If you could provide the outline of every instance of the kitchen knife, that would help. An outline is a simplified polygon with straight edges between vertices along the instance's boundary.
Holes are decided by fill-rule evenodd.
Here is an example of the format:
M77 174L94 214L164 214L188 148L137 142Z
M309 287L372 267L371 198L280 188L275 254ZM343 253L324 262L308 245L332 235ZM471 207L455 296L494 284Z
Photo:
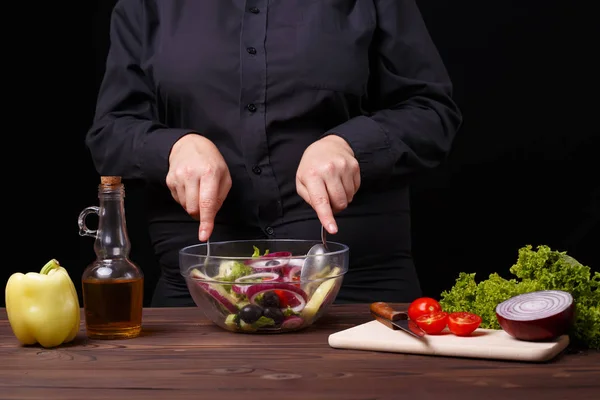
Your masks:
M422 338L426 333L413 321L408 318L408 313L394 310L390 305L384 302L375 302L370 305L371 315L378 321L392 329L399 329L417 338Z

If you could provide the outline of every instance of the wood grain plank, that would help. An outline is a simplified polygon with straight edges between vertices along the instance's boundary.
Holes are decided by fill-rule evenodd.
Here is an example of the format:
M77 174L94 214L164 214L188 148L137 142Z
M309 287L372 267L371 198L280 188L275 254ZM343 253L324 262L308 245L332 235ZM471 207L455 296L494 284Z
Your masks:
M368 305L335 305L329 314L312 327L297 333L266 335L244 334L226 332L206 321L198 309L144 309L144 332L140 338L117 341L94 341L86 339L83 329L74 343L55 349L44 349L37 346L21 347L11 333L4 309L0 311L0 399L131 399L230 399L272 395L293 400L315 399L348 400L393 399L406 395L428 398L441 397L445 399L479 397L489 399L542 397L546 399L576 398L580 400L596 398L600 390L600 352L585 352L561 355L552 362L533 365L526 363L450 358L331 349L326 342L329 334L370 320Z

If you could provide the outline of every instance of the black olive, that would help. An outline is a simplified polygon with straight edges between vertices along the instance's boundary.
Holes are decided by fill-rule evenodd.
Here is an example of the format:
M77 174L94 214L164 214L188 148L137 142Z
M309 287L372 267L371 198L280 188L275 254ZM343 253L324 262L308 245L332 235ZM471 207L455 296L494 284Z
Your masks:
M280 262L276 260L270 260L265 263L266 266L275 266L280 265Z
M263 311L261 307L257 305L253 304L248 304L242 308L239 312L239 316L241 320L242 320L246 323L250 324L256 321L263 315Z
M275 292L270 291L263 294L262 305L265 307L274 307L279 308L280 304L279 298Z
M270 318L274 320L274 324L277 326L281 324L285 318L283 313L279 308L273 307L267 307L269 308L265 308L263 314L266 318Z

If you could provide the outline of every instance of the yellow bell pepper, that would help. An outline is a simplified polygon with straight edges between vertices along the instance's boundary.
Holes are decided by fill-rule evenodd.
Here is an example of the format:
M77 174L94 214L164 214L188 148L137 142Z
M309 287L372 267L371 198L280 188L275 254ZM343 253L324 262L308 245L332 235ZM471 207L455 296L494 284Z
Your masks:
M17 339L24 345L32 345L37 343L46 348L55 347L72 341L76 336L80 327L80 308L76 289L68 273L56 260L52 259L41 269L40 273L15 273L11 275L6 285L5 294L6 309L10 326Z

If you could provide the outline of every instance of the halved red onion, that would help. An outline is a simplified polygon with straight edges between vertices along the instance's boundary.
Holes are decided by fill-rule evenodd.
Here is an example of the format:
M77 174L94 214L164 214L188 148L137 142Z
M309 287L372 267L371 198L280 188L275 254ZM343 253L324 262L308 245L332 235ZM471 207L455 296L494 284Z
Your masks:
M498 321L503 330L517 339L528 341L540 341L552 339L567 333L573 324L575 313L575 304L571 293L559 290L543 290L517 295L497 305L496 314Z
M275 291L281 292L290 297L288 302L293 311L300 312L305 307L307 300L307 295L303 290L296 286L287 283L275 282L269 282L267 283L260 283L249 286L246 291L246 294L250 303L256 304L256 297L261 294L266 292Z
M253 268L256 272L280 272L282 268L286 267L292 254L291 252L285 252L275 252L246 261L246 264Z
M238 310L237 306L234 304L235 302L221 285L222 284L210 284L206 282L209 278L198 270L196 269L191 271L190 276L194 279L199 279L203 281L194 281L199 287L205 291L215 300L224 307L231 313L236 313Z
M240 277L234 281L241 284L233 284L231 289L235 292L239 294L245 294L249 286L251 286L251 281L250 283L247 281L258 280L260 281L255 283L265 282L276 281L280 279L280 274L273 272L260 272Z

